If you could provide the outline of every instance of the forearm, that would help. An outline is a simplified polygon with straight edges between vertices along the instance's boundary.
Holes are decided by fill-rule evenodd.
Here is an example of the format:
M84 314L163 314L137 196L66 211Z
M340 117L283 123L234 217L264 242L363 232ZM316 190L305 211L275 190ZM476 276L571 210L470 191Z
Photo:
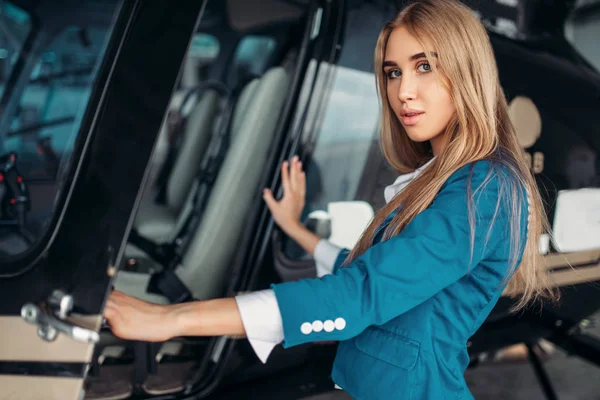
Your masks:
M234 298L223 298L211 300L191 302L169 306L175 325L176 333L172 336L246 336L240 313Z
M313 255L316 247L321 238L309 230L303 225L299 222L284 229L285 233L303 248L308 254Z

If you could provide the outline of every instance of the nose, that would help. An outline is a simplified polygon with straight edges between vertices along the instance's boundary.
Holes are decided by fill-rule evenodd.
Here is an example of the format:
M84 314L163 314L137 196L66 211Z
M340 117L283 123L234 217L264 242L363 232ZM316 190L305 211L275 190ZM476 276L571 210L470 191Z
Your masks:
M401 79L398 91L398 98L401 102L405 102L415 100L417 96L417 83L415 77L410 76L410 74L404 74Z

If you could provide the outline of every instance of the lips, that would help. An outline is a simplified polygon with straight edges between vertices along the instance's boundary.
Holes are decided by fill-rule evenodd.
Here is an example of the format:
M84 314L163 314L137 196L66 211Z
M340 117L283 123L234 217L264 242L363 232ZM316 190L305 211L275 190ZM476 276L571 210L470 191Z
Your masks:
M424 113L424 112L421 111L411 110L410 111L402 112L400 118L403 125L407 126L411 126L417 124L421 118Z

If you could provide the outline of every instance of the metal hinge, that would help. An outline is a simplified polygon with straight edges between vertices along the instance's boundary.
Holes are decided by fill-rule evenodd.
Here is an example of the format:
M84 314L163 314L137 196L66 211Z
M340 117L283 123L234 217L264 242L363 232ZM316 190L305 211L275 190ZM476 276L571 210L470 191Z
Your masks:
M55 290L48 300L49 313L33 303L28 303L23 306L21 310L21 316L27 322L33 324L38 325L38 335L44 340L50 342L55 340L59 333L66 335L79 342L88 343L99 343L99 335L96 331L78 326L65 320L70 313L73 307L73 297L59 290Z

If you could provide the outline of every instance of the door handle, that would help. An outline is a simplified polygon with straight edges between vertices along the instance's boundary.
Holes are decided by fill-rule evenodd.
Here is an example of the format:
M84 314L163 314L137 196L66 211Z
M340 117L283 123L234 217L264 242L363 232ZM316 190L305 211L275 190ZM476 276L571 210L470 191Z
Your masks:
M57 308L53 315L43 310L38 306L32 303L26 303L21 310L21 316L27 322L38 326L38 335L44 340L50 342L55 340L59 332L79 342L95 344L99 342L99 333L90 329L84 328L70 322L64 321L72 309L73 303L72 296L66 294L58 290L53 292L48 304Z

